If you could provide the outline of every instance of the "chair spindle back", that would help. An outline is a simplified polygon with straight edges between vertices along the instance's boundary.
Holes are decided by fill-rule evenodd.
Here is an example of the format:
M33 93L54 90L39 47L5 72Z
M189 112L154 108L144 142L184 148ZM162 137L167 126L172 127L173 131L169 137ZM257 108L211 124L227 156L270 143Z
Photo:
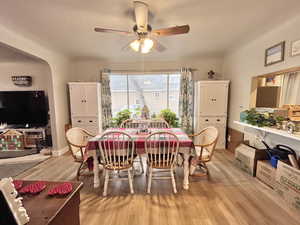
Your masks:
M145 148L147 155L147 160L148 164L154 168L169 168L173 167L174 164L177 157L179 146L179 142L178 137L173 133L164 131L160 131L151 134L146 138L145 143Z
M100 151L104 166L106 169L115 170L119 170L128 168L132 167L135 155L134 150L134 142L131 136L125 132L119 131L110 131L104 133L100 138L98 143Z

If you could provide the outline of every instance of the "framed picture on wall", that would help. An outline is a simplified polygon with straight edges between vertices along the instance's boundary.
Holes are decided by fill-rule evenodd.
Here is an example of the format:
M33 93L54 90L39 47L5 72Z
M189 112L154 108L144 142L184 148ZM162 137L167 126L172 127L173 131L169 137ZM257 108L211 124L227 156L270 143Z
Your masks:
M300 39L297 40L293 41L292 40L291 47L291 56L293 56L300 55Z
M285 41L283 41L265 50L265 66L267 66L280 62L284 61L285 49Z

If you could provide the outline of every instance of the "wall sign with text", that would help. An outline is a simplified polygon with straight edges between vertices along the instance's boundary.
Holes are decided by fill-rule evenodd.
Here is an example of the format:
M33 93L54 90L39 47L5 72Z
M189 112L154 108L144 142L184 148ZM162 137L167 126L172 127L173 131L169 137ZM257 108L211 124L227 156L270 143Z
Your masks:
M18 86L24 87L28 87L32 85L32 77L30 76L12 76L12 80L15 85Z

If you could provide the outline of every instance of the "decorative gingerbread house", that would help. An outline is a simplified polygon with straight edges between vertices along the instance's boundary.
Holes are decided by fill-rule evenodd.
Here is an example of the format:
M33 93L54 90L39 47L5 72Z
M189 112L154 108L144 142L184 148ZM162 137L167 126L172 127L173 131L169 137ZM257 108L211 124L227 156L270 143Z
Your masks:
M0 150L23 150L24 148L24 135L21 133L17 131L13 130L8 130L1 134L0 135Z

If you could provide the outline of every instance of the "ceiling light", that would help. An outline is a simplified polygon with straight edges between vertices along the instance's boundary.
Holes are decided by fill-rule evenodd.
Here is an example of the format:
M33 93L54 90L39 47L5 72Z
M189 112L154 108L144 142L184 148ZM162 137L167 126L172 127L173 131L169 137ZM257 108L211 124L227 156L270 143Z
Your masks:
M152 48L154 43L153 42L151 39L147 38L143 39L141 46L141 53L145 53L143 54L149 53Z
M140 40L134 40L134 41L130 43L130 47L135 51L138 52L140 48Z

